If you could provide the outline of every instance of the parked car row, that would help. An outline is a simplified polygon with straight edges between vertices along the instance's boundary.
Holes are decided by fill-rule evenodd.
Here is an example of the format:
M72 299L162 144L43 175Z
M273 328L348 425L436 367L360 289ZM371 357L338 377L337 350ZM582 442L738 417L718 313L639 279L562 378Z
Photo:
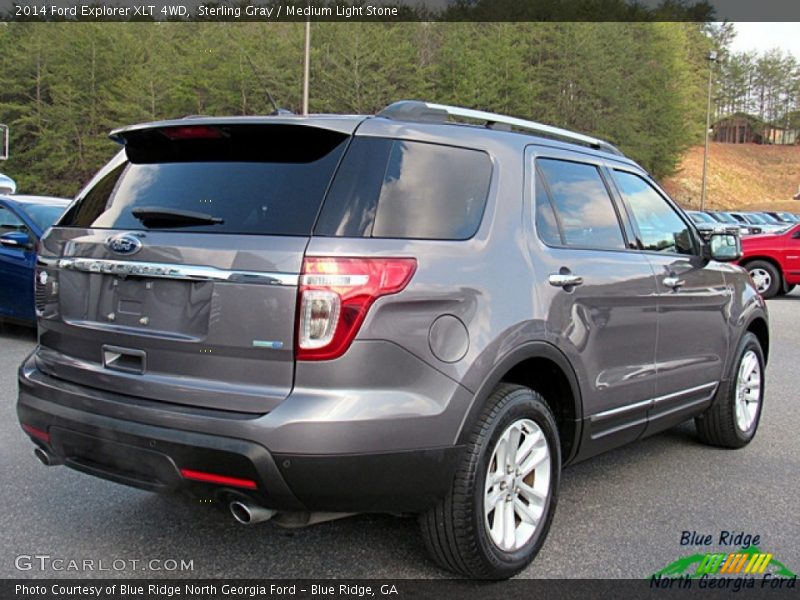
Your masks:
M789 212L767 211L762 212L724 211L686 211L701 233L733 229L738 231L743 236L764 233L771 233L785 230L800 221L800 216Z
M738 231L743 238L742 245L743 257L737 262L748 271L758 292L765 298L770 298L788 293L800 282L800 216L789 212L770 211L756 212L730 211L686 211L696 226L699 232L705 236L715 232Z

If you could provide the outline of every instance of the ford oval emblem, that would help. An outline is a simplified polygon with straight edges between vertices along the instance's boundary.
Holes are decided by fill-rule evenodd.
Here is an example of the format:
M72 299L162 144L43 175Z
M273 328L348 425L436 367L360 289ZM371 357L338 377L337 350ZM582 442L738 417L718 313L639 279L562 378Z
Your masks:
M130 255L134 254L140 250L142 246L141 241L133 235L128 233L124 233L122 234L118 234L107 239L106 246L114 253L125 255Z

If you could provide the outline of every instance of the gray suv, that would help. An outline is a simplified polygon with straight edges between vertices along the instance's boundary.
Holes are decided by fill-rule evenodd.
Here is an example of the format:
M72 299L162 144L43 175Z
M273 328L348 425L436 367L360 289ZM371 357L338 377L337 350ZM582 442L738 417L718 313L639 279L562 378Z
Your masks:
M97 174L41 243L36 280L39 345L19 370L18 416L41 461L156 492L179 489L224 502L239 521L301 525L359 512L418 513L426 545L438 565L473 578L508 578L526 567L543 544L554 514L562 467L695 418L700 439L717 446L741 448L754 437L761 411L769 337L766 305L741 268L725 263L740 258L739 237L722 232L704 238L644 170L605 141L540 124L461 108L407 101L391 105L375 116L291 116L180 119L127 127L110 134L125 149Z

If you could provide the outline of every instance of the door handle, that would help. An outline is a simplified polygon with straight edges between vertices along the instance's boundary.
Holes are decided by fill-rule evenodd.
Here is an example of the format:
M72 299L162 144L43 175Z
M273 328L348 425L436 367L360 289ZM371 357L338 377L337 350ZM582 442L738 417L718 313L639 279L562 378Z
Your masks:
M678 278L677 276L672 275L670 276L664 277L663 282L664 286L669 288L676 289L682 287L685 283L685 281Z
M557 273L559 274L550 274L548 280L551 285L557 287L568 288L580 285L583 283L583 277L572 274Z

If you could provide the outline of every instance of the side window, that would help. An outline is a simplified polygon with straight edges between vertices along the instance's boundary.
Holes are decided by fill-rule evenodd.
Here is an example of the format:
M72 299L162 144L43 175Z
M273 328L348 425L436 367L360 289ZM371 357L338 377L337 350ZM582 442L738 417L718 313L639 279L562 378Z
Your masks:
M27 232L28 230L23 221L17 217L14 213L2 206L0 206L0 235L10 232L20 231Z
M370 237L371 235L388 159L393 143L391 139L375 138L355 138L344 157L325 200L315 230L315 234L334 237Z
M555 215L555 220L560 230L561 243L568 246L604 249L625 249L625 243L619 219L610 196L597 167L588 164L549 159L537 159L536 164L548 191ZM537 192L537 229L539 225L540 211L543 225L548 228L547 213L543 205L540 209L538 199L548 197ZM539 234L546 243L550 243L546 237L553 238L553 233L539 229Z
M478 229L487 198L491 174L491 165L488 155L479 151L428 144L398 141L393 145L386 168L373 229L373 237L441 239L462 240L472 237Z
M315 228L315 234L328 236L450 240L470 239L477 231L484 213L491 181L492 165L488 154L477 150L413 141L355 137L334 179Z
M643 250L691 255L696 253L694 239L689 226L657 191L646 181L637 175L622 171L614 171L621 192L628 204L632 213L632 217L638 227Z

